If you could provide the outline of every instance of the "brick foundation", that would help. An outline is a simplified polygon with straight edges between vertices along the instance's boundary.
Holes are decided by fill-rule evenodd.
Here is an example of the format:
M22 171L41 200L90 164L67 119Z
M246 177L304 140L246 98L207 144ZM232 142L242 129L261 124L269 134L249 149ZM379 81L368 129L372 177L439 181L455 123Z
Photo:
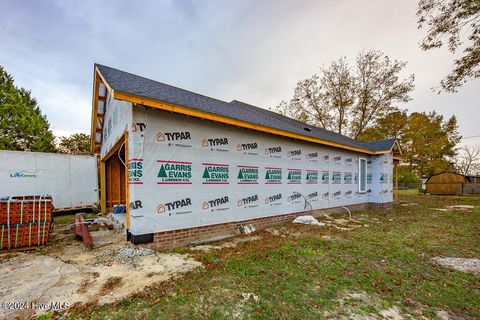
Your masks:
M320 209L308 212L302 212L266 217L247 220L239 222L232 222L174 230L155 233L153 236L154 242L148 245L161 249L168 249L176 247L185 246L197 241L217 238L219 237L239 234L239 227L242 225L252 224L258 230L281 224L290 222L299 216L307 214L317 216L341 212L346 212L343 207ZM369 208L384 209L392 206L392 203L379 204L369 203L360 204L345 206L352 211L361 210Z

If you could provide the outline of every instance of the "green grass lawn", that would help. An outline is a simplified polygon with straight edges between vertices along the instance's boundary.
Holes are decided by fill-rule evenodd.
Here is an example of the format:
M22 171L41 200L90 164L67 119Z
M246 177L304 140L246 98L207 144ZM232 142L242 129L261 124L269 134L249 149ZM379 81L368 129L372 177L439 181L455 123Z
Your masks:
M263 240L244 243L235 248L227 248L206 253L193 253L205 266L176 280L157 284L136 295L115 304L100 307L91 305L71 310L70 317L77 319L228 319L236 318L249 319L319 319L326 318L337 319L342 316L367 315L379 317L382 311L395 307L403 316L436 318L439 309L459 318L480 318L480 277L432 264L431 258L437 256L480 258L480 197L443 197L419 195L415 192L400 192L401 202L416 205L400 206L387 210L354 212L354 217L364 217L363 226L350 231L343 231L333 228L298 225L286 225L287 230L300 235L289 237L274 236L265 231L257 232ZM442 208L453 204L469 204L477 206L473 211L439 211L431 208ZM188 248L176 252L191 252Z

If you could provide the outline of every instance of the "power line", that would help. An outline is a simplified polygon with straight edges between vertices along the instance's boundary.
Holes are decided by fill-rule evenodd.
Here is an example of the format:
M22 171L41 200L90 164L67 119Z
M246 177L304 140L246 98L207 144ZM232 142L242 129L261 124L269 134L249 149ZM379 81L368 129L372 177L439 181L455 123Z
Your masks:
M462 137L462 140L467 139L480 137L480 135L473 135L475 136Z

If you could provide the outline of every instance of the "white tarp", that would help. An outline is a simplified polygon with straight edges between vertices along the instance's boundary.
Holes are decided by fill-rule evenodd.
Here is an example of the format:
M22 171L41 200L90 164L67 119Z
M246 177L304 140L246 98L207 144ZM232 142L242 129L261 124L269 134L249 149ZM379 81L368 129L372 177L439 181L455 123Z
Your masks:
M368 193L358 193L358 158L366 156L358 153L279 137L161 111L135 106L133 112L133 124L130 128L129 140L129 169L131 212L131 233L140 234L263 217L309 210L370 202L392 202L392 170L393 160L391 155L368 157L368 174L372 177L367 186Z
M56 209L91 206L98 204L97 161L96 156L32 152L14 151L0 151L0 196L44 195L48 194L52 196L54 205Z
M125 132L132 121L132 104L128 102L112 99L110 93L107 93L106 102L106 108L103 127L102 137L101 158L105 155Z

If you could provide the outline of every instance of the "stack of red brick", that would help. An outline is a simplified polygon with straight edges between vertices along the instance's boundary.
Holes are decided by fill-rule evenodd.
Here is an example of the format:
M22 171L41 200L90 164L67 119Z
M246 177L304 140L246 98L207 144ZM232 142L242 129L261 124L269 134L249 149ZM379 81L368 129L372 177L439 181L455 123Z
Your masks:
M48 243L50 227L53 221L53 205L51 196L17 196L15 197L4 197L0 198L0 250L6 250L43 245Z

